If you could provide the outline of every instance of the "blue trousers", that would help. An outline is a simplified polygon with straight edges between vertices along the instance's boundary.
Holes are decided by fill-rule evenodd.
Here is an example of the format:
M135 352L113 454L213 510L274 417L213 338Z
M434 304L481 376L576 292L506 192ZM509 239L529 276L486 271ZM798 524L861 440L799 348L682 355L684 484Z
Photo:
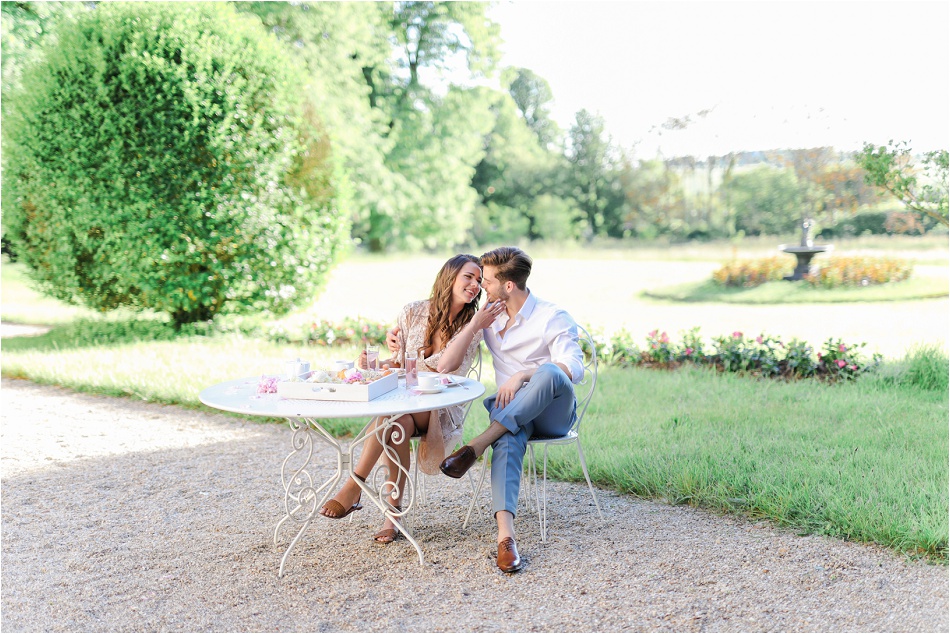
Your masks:
M572 384L568 376L556 364L548 363L538 368L528 383L517 392L511 402L505 408L495 407L496 394L487 398L483 402L489 413L490 420L502 424L508 431L492 444L493 450L491 466L492 506L493 514L503 509L516 515L524 457L527 449L527 441L532 435L545 436L560 436L568 431L576 418L576 401Z

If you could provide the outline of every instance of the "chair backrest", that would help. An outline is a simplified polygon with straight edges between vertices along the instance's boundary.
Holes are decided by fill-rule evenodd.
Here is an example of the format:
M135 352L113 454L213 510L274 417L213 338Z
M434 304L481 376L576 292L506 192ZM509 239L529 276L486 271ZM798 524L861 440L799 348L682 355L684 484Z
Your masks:
M587 410L595 390L598 374L598 361L596 345L594 340L587 330L578 325L578 341L584 354L584 376L581 382L575 385L575 394L577 402L577 417L570 430L576 432Z
M466 374L466 378L473 379L480 382L482 367L482 343L480 342L477 348L477 354L471 366ZM463 408L462 423L466 421L471 408L475 400L466 403Z

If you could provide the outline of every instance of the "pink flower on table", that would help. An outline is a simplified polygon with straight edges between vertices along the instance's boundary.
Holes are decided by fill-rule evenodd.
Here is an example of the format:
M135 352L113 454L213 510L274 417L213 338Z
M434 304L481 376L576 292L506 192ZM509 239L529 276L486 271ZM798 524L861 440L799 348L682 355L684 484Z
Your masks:
M847 350L847 346L844 344L840 344L838 348L840 352L846 352Z
M844 360L840 359L836 362L839 368L843 368L846 364L846 363Z
M743 337L743 333L739 331L736 331L732 333L732 337L738 339L739 339Z

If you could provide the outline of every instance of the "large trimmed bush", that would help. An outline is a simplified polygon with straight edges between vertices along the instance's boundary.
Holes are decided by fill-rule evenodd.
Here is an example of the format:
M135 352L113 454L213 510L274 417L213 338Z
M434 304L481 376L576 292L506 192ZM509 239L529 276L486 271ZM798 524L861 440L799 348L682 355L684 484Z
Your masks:
M302 102L304 91L290 59L256 18L240 15L226 3L99 3L96 9L63 26L56 45L24 72L22 88L11 101L13 112L5 121L4 224L19 256L44 291L57 298L104 311L123 306L164 311L178 324L207 319L220 312L267 311L279 314L312 299L346 236L347 226L337 174L315 114Z

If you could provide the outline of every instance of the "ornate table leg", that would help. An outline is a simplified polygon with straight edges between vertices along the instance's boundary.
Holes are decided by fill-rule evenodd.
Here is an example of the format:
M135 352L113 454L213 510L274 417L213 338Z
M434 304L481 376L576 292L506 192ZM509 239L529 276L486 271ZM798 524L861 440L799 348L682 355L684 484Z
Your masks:
M367 496L411 543L419 555L420 564L424 563L421 549L408 530L400 521L411 509L414 502L413 484L407 469L400 464L395 450L385 442L392 435L397 441L401 441L399 434L405 433L394 418L386 418L373 430L376 419L371 420L346 448L313 419L287 419L293 432L292 450L281 465L281 480L285 493L284 504L285 514L275 527L274 542L276 547L280 530L288 519L301 525L282 557L278 575L282 577L287 558L338 484L351 474L355 449L364 443L371 433L376 433L385 455L397 465L396 479L391 479L387 466L376 464L365 482L355 477L354 481ZM337 460L336 472L317 488L309 469L314 456L314 438L319 438L335 449ZM399 498L400 488L399 479L403 482L401 509L394 509L387 499L394 494Z
M397 416L381 420L378 426L373 430L375 419L368 424L353 441L350 446L351 460L354 447L366 441L370 433L375 434L382 447L383 454L389 458L397 468L397 474L390 474L386 465L378 463L373 469L365 482L355 480L369 498L407 539L411 543L418 553L420 564L425 563L421 549L403 520L410 512L415 501L414 481L406 467L402 465L394 448L387 443L387 439L391 436L395 442L404 442L406 433L402 426L397 423ZM401 492L401 509L396 509L387 501L391 496L400 497Z

